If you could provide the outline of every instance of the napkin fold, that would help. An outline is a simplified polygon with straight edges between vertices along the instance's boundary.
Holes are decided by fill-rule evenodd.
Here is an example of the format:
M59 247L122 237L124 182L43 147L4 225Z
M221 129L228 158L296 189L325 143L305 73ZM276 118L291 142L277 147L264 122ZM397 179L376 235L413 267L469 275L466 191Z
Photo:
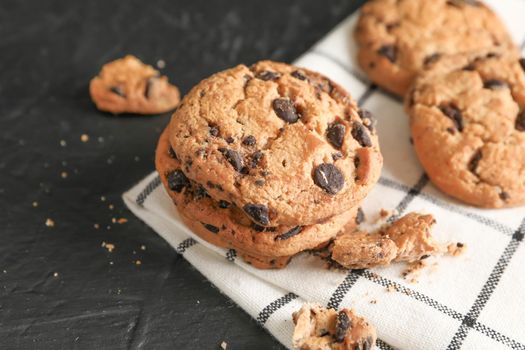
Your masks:
M444 257L434 260L436 265L424 270L417 283L411 283L400 277L404 266L397 264L388 267L346 272L326 270L319 259L308 254L298 255L284 270L258 270L238 259L234 250L215 247L192 233L182 222L173 203L166 193L156 172L149 175L122 196L131 211L154 230L219 289L241 307L285 346L291 349L293 326L291 316L305 301L317 302L334 308L351 307L377 327L379 349L525 349L525 246L522 242L525 234L525 207L494 210L484 210L466 206L441 193L432 185L419 164L409 140L408 120L400 100L379 90L369 83L355 62L356 49L351 35L358 16L353 14L341 23L293 64L320 72L342 85L358 100L360 105L372 112L378 121L378 133L384 160L384 168L379 182L362 204L367 220L373 221L381 208L396 209L400 215L412 211L431 213L436 217L435 235L438 240L464 242L467 246L466 253L459 257ZM491 0L486 2L503 18L515 40L525 50L525 0Z

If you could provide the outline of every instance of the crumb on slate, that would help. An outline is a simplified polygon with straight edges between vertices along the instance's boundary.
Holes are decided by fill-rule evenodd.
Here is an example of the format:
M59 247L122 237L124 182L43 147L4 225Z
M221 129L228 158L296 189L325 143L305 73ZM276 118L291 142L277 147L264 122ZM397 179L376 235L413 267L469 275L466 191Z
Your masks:
M53 276L56 277L58 277L59 273L58 275L58 272L54 272Z
M64 140L60 140L60 146L62 147L66 147L67 145L66 141Z
M165 68L166 64L164 60L163 59L159 59L156 63L157 68L161 69Z
M61 177L64 179L68 177L68 173L66 171L62 171L61 173Z
M37 201L33 201L32 204L33 207L38 207L38 205L39 205Z
M106 243L104 240L101 245L103 247L107 249L107 251L111 253L115 248L115 245L111 243Z
M112 210L114 209L114 205L113 204L109 204L108 207L111 211Z
M223 341L222 341L220 345L221 349L226 350L227 348L227 344L228 346L227 342Z
M142 264L141 260L136 260L135 262L135 266L136 265L138 266Z
M146 250L146 246L145 245L141 245L140 248L141 250L145 251Z
M84 143L89 141L89 135L85 134L82 134L80 138L81 141L84 142Z
M103 203L104 202L106 201L106 197L105 196L101 196L100 199Z
M99 229L100 227L101 226L97 223L96 223L93 225L95 229Z
M50 218L47 218L46 222L45 223L46 226L49 227L53 227L55 226L55 222Z

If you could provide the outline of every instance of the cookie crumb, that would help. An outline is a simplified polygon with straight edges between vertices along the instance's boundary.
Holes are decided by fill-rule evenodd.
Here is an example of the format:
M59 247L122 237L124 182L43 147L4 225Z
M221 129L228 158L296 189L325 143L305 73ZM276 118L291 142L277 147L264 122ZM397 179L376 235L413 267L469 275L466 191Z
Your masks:
M64 140L60 140L60 146L62 147L66 147L67 146L67 142Z
M419 283L418 279L421 273L422 269L423 269L427 266L425 260L420 260L408 264L407 267L402 273L403 278L411 283Z
M119 224L123 224L128 222L129 221L125 218L119 218L118 220L117 218L117 223Z
M458 242L456 243L452 243L447 246L447 254L455 257L462 255L465 251L466 250L466 246L464 243Z
M164 60L162 59L158 59L160 60L157 60L156 64L157 68L161 69L165 68L166 64Z
M111 243L106 243L104 240L101 245L102 247L107 249L107 251L111 253L115 248L115 245Z
M101 196L100 199L103 203L104 202L106 201L106 197L105 196Z
M89 141L89 135L85 134L82 134L80 138L81 141L85 143Z
M142 264L141 260L136 260L135 262L135 266L136 265L138 266Z
M58 275L58 272L54 272L53 275L55 278L58 277L59 273Z
M114 209L114 205L113 204L109 204L108 207L111 211L112 210Z
M145 251L146 250L146 246L145 245L141 245L140 248L141 250Z
M62 171L61 173L61 177L64 179L66 179L68 177L68 173L66 171Z
M93 225L95 229L99 229L100 227L101 226L97 223L96 223Z
M38 207L39 203L37 201L33 201L32 204L33 207Z
M46 222L45 223L46 226L49 227L53 227L55 226L55 222L50 218L47 218Z

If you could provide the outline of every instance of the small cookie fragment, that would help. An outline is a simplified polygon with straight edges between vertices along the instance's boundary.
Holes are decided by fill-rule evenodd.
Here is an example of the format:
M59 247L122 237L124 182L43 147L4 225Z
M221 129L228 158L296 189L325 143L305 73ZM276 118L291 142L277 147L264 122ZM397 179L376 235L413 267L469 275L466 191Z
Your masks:
M168 83L168 78L165 76L161 76L159 72L152 67L143 63L137 58L131 55L124 56L124 58L115 60L104 65L99 75L93 78L90 83L90 95L99 110L105 111L115 114L126 113L149 114L157 114L167 112L175 108L178 104L180 100L180 94L177 87Z
M344 309L338 312L333 309L326 309L316 304L304 304L301 309L293 314L293 319L295 326L292 341L294 348L300 350L353 350L357 349L364 350L368 350L373 349L377 338L375 328L371 325L363 318L356 315L352 310Z
M331 259L347 269L359 269L387 265L393 262L413 262L442 252L442 248L432 237L430 232L435 220L432 215L424 215L416 213L409 213L378 232L370 234L366 232L346 232L337 237L331 248Z

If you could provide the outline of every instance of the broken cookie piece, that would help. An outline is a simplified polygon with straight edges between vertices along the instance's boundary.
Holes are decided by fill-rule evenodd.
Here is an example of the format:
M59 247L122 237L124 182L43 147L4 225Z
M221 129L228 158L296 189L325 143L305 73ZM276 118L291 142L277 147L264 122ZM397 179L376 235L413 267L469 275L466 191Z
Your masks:
M301 309L293 314L293 319L295 326L292 341L294 348L300 350L366 350L373 349L377 338L375 328L371 325L363 318L358 316L350 310L344 309L338 312L333 309L327 309L315 304L304 304Z
M432 215L424 215L416 213L410 213L375 233L370 234L365 232L345 232L339 235L331 246L331 258L343 267L351 269L359 269L387 265L392 262L413 262L438 253L442 253L442 247L431 237L431 228L436 223Z
M93 78L90 83L90 95L99 110L110 112L114 114L126 113L149 114L157 114L167 112L175 108L178 104L180 100L180 94L177 87L168 83L168 78L165 76L161 76L159 72L152 67L143 63L138 59L130 54L125 57L108 63L103 66L99 75Z

